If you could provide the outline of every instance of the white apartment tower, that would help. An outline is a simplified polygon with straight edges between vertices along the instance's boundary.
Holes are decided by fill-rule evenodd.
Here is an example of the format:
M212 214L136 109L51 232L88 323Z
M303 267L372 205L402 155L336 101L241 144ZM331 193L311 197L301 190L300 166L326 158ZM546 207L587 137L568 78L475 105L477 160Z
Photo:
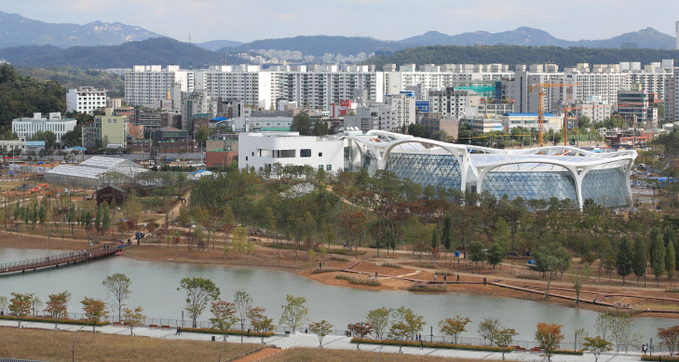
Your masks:
M173 99L181 92L189 92L194 90L194 71L180 70L179 65L169 65L165 70L159 65L135 65L133 70L125 73L125 100L128 105L158 108L162 100L167 100L168 94L173 95Z
M107 106L107 95L105 89L98 90L90 86L84 86L76 89L69 89L69 90L66 96L67 112L71 112L86 113L92 115L95 110L99 110Z

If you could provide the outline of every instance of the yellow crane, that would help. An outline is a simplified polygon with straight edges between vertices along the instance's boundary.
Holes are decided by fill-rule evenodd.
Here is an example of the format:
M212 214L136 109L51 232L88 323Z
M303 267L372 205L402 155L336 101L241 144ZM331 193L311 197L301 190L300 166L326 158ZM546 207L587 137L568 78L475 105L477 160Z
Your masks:
M578 85L574 83L536 83L529 86L531 94L536 88L538 91L538 143L539 147L544 147L544 110L543 106L544 100L544 89L549 88L570 87Z

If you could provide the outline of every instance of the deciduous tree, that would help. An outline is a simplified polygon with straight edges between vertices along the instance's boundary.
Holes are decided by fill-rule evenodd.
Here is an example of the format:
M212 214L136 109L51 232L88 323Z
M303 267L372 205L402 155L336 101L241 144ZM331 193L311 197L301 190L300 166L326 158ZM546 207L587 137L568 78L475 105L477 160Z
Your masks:
M317 335L319 342L319 347L323 349L322 341L326 335L328 335L332 330L333 325L326 320L320 320L322 321L314 322L310 323L309 327L309 331Z
M211 303L211 312L214 316L209 319L212 328L218 330L223 335L223 339L226 340L227 334L231 328L238 320L236 304L221 300L216 300Z
M130 286L132 281L125 274L119 273L114 273L104 279L102 283L106 289L109 297L112 299L114 308L118 310L118 319L120 322L122 315L122 309L125 304L125 301L131 293Z
M280 323L286 325L291 328L293 333L295 332L297 327L301 325L306 319L309 312L309 310L306 304L307 300L303 297L298 297L290 295L286 295L286 304L282 305L283 312L280 319Z
M585 337L585 341L583 344L583 350L589 351L593 354L595 358L595 362L598 362L599 356L600 358L601 353L609 351L612 349L612 343L598 336L594 337Z
M367 312L366 319L368 323L374 327L374 333L376 339L384 339L385 333L388 332L392 313L393 310L390 308L383 307L374 309Z
M459 335L466 330L466 325L470 323L471 321L469 317L461 317L457 315L453 318L448 318L439 322L440 331L444 334L451 337L456 345L457 344Z
M134 335L133 332L134 327L141 326L145 324L146 317L143 313L143 308L139 306L134 309L124 308L123 313L122 323L130 329L131 335Z
M245 290L240 290L235 293L234 298L234 303L239 317L241 329L241 344L243 341L244 323L248 313L251 308L252 300L250 296Z
M197 319L207 306L209 302L217 299L220 294L220 290L211 280L199 277L187 278L189 277L181 279L180 286L187 294L185 309L188 313L192 321L192 327L197 327Z
M538 323L536 332L535 337L539 344L541 349L545 351L548 361L551 361L551 357L556 349L558 349L562 340L565 338L561 331L562 325L554 324L542 323Z
M264 314L266 310L260 307L251 308L248 312L248 318L256 333L257 332L265 333L273 330L273 319L268 317ZM262 334L261 339L262 343L264 343L264 337Z
M96 326L101 322L101 318L105 316L107 312L106 308L106 304L101 300L93 298L85 297L81 302L85 316L85 319L88 324L92 325L94 334Z
M355 336L357 339L357 350L361 349L360 348L360 344L363 339L374 331L374 327L369 323L359 322L360 323L349 324L347 327L347 331L350 336Z

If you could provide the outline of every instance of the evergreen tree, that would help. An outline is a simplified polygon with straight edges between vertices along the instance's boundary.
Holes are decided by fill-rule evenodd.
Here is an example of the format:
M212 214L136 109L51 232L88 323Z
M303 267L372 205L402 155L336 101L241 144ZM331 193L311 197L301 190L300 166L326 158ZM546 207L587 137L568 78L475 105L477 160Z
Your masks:
M432 250L438 248L439 244L438 231L436 227L435 226L432 230L432 234L431 245Z
M660 237L662 241L662 235L657 227L653 227L650 232L649 237L650 240L649 245L650 246L649 253L649 261L652 266L654 263L654 247L656 239Z
M450 216L451 215L446 215L444 218L441 240L446 249L447 253L449 250L450 252L451 244L452 220Z
M659 278L664 274L665 270L665 256L666 250L664 245L662 236L658 235L655 240L652 247L653 260L652 265L653 274L655 275L658 284L659 286Z
M634 250L632 264L632 268L634 273L637 278L637 284L639 284L640 278L645 276L646 274L647 259L645 246L641 237L638 235L635 240L634 246Z
M676 253L673 242L671 239L668 242L665 261L665 265L669 281L673 278L675 270L676 264Z
M619 243L616 258L616 268L618 273L623 279L623 286L625 283L625 279L632 271L632 260L633 258L632 251L628 237L624 236Z

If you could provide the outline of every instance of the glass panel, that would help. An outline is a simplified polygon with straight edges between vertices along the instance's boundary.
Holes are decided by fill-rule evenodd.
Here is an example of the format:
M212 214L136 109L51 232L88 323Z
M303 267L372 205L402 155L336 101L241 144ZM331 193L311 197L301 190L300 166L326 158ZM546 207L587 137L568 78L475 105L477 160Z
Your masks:
M593 170L588 172L583 179L582 186L582 190L583 200L591 199L598 204L607 207L626 207L631 205L631 200L628 192L627 183L624 171L620 168L613 168L611 169Z
M431 185L440 185L448 189L453 189L460 190L461 186L461 170L456 158L450 154L415 154L391 152L389 156L385 169L392 172L401 179L408 179L425 187Z
M525 200L538 199L549 201L553 197L560 199L571 199L577 203L575 180L570 172L566 171L532 172L494 172L490 171L485 177L482 184L482 190L490 192L495 198L500 199L506 194L511 201L515 198L520 197Z

